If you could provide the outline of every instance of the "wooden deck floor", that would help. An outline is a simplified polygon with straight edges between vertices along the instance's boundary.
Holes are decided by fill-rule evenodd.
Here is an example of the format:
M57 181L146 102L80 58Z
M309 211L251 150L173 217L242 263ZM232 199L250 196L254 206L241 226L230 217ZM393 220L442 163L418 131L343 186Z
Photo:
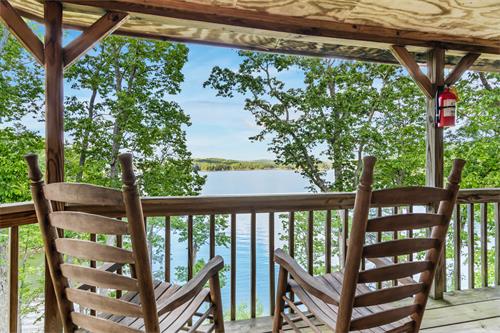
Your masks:
M421 332L426 333L487 333L500 332L500 287L495 288L488 288L446 293L445 299L440 301L430 300L425 314ZM231 322L225 322L226 332L230 333L257 332L271 332L272 317L262 317L257 319Z

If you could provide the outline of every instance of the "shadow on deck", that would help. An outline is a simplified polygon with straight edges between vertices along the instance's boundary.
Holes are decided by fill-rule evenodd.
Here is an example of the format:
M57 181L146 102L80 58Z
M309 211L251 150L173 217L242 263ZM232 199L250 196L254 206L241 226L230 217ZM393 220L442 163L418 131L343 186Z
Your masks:
M445 300L429 300L421 331L424 333L446 333L450 332L457 333L487 333L500 332L500 287L451 292L445 293ZM260 332L271 332L272 322L272 317L261 317L256 319L230 322L225 322L226 333ZM324 332L330 331L325 327ZM305 333L311 330L304 330Z

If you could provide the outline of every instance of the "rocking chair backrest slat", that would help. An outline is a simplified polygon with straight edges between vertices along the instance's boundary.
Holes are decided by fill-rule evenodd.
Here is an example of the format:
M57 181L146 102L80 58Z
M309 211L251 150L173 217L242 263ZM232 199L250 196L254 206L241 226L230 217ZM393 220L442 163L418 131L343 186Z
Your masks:
M123 199L122 194L119 190L87 184L69 183L52 183L50 184L46 184L43 191L47 200L52 201L63 202L69 204L90 205L113 206L123 206Z
M66 230L77 232L98 234L111 235L128 235L128 228L127 223L119 220L103 216L85 213L83 212L61 211L63 212L54 212L50 214L50 221L52 226Z
M114 273L82 266L70 264L61 264L61 274L70 280L75 281L100 288L134 291L139 291L138 283L136 279L122 275L118 275Z
M126 154L120 156L124 182L123 191L85 184L57 183L45 185L42 178L36 155L28 155L26 159L28 163L32 194L51 275L65 332L74 332L78 327L92 331L101 331L123 333L137 331L104 319L75 312L74 303L87 309L112 315L139 317L143 318L146 331L159 331L159 326L154 294L150 263L141 205L133 172L131 156ZM125 207L127 222L103 216L71 211L51 211L54 203L86 205L98 205L108 208ZM132 251L92 241L60 237L56 228L66 229L82 235L97 234L126 236L130 235ZM115 290L138 291L142 305L89 291L90 287L97 288L105 288ZM82 260L87 261L113 263L120 266L129 264L131 277L121 275L80 264ZM63 262L66 257L72 257L72 263Z
M375 206L381 206L388 207L398 205L426 205L436 203L445 200L450 200L451 193L447 189L428 187L411 186L407 187L403 187L391 189L386 189L373 191L372 194L371 204Z
M408 213L410 214L384 216L370 219L367 226L366 232L376 232L397 231L419 229L436 226L446 222L445 216L436 214L422 213Z
M72 312L71 317L72 320L75 325L91 332L121 333L142 333L142 331L130 328L126 326L107 320L74 312Z
M438 260L441 252L455 202L462 169L465 162L461 160L455 160L446 189L426 187L411 187L371 192L372 177L374 160L365 160L363 174L357 191L342 288L336 326L336 332L368 329L392 323L411 316L412 320L410 329L415 332L419 329ZM430 237L384 241L374 244L365 245L366 232L397 232L403 230L428 228L432 228ZM369 206L386 206L424 205L439 205L436 213L411 213L380 217L369 219ZM424 260L409 262L390 262L386 265L360 270L360 262L366 258L386 261L386 259L425 251ZM352 319L353 307L372 306L399 301L410 297L415 297L412 305L396 303L394 309L372 313ZM382 289L361 294L355 294L357 284L398 280L399 279L410 279L410 285L387 287L382 284ZM420 274L419 283L411 280L412 275Z

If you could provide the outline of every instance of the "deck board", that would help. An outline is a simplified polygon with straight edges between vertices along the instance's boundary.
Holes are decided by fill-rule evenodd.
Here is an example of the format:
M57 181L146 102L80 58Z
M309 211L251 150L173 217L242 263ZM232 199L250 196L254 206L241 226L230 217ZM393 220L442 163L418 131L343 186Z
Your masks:
M500 332L500 287L451 292L446 293L444 300L437 301L429 299L429 303L425 313L421 331L424 333L443 333L447 332L460 333L464 332L473 333L487 333ZM272 324L272 317L261 317L255 319L230 322L225 322L226 332L231 333L258 332L270 332ZM325 327L323 332L329 332Z

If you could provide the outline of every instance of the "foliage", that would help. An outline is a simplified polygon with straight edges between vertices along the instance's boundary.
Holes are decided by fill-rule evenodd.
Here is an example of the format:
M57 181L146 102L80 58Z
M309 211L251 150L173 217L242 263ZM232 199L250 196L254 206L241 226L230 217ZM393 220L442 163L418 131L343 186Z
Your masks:
M31 57L5 28L0 27L0 122L6 125L10 125L21 120L24 116L37 114L41 113L43 93L42 68L33 62Z
M251 312L247 303L241 303L237 305L236 312L236 320L246 320L251 318ZM262 316L264 312L262 303L257 300L256 307L256 317L258 317ZM224 309L224 320L229 322L230 318L230 311Z
M449 171L451 167L450 163L453 158L459 157L465 159L467 162L463 172L461 184L461 188L494 188L500 185L500 156L497 152L500 145L500 87L500 75L496 73L468 73L456 84L459 94L457 127L445 135L446 154L445 176ZM493 283L495 268L495 247L490 246L492 240L496 238L495 229L494 205L488 204L486 208L486 231L488 239L487 256L488 282ZM479 234L479 227L476 226L474 240L474 262L469 262L469 255L462 260L463 264L472 265L475 273L475 287L481 287L481 269L482 261L481 244ZM468 228L469 223L467 207L462 204L460 218L461 253L467 253L469 235ZM452 281L454 251L453 246L453 229L448 234L447 251L448 281ZM481 221L481 206L475 203L473 214L474 221ZM462 270L462 277L468 274ZM457 223L454 218L453 223Z
M498 187L500 183L500 159L499 154L495 153L500 145L500 73L470 73L457 83L459 93L458 112L458 127L445 137L447 148L446 152L447 162L459 156L467 161L462 180L462 188ZM447 171L452 166L447 165Z
M41 152L43 149L43 140L35 133L26 129L19 125L15 127L7 127L0 130L0 203L29 201L31 197L29 191L26 164L23 157L26 154L32 152Z
M32 63L30 56L4 28L0 26L0 173L0 203L20 202L30 200L26 165L23 158L25 154L33 152L38 153L43 152L43 140L38 134L22 125L28 121L34 121L33 116L37 117L41 114L43 93L41 68L37 65ZM43 261L37 263L38 259L44 260L40 255L41 243L37 225L30 225L19 228L19 236L20 240L19 253L20 310L23 315L39 306L40 300L39 296L43 289ZM8 266L5 262L6 258L8 242L7 230L3 228L0 232L0 275L2 279L6 276ZM0 279L0 296L6 292L5 284ZM0 309L5 308L2 304L8 297L0 297Z
M411 138L408 143L413 143L418 127L400 137L397 146L395 139L389 142L384 134L388 130L397 130L415 125L420 118L410 111L422 105L423 98L417 98L416 87L396 66L366 64L355 62L341 62L325 59L264 54L241 51L242 62L237 70L215 67L205 85L216 90L217 95L230 98L238 94L246 96L245 109L252 113L262 130L250 139L261 142L266 137L270 139L268 149L276 155L275 163L295 168L311 182L311 189L324 192L332 190L341 191L352 190L360 171L360 159L365 153L379 150L389 143L394 145L393 150L386 156L391 160L396 159L399 146L405 145L405 138ZM304 77L301 87L292 86L280 78L279 74L287 71L297 71ZM334 172L333 179L327 179L325 170L320 167L322 161L328 161ZM415 150L411 144L407 150Z
M109 37L100 43L97 49L68 69L66 75L73 88L89 92L88 99L83 99L79 96L69 96L66 101L66 130L73 139L72 150L75 158L69 160L68 169L75 180L113 186L119 185L117 158L120 151L130 150L135 152L135 164L141 177L140 182L144 193L148 195L184 195L197 194L204 180L193 169L191 155L187 149L184 126L190 126L190 120L177 103L167 100L168 95L174 95L180 92L180 85L183 80L182 69L187 59L188 48L183 45L165 42L119 37Z
M193 233L192 237L193 251L193 260L194 264L193 269L193 276L203 268L206 262L204 258L197 258L201 247L209 242L210 228L209 218L206 216L195 216L193 219ZM228 228L228 216L224 215L216 215L214 223L215 229L215 241L216 245L226 247L230 246L230 237L225 232ZM188 220L178 217L174 217L171 222L173 227L179 235L178 240L181 242L188 242ZM187 267L183 266L181 267L176 267L176 278L180 281L188 281ZM221 285L225 285L226 281L225 280L226 275L224 272L228 271L229 266L225 265L223 273L221 276Z

